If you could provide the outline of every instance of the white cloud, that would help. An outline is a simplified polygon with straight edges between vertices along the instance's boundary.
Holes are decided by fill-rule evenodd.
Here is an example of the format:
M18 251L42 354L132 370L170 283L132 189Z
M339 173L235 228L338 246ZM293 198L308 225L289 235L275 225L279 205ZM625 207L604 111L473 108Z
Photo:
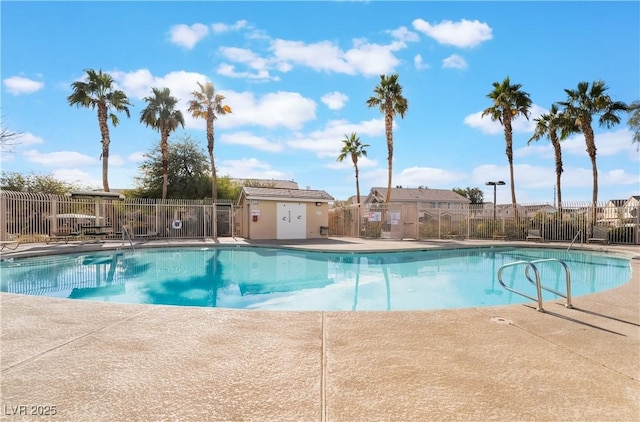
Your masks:
M230 47L221 47L220 52L222 56L233 62L244 64L253 69L260 70L266 70L268 67L268 63L267 59L262 58L252 51L244 48Z
M269 164L254 158L245 158L238 160L223 160L218 166L219 175L226 175L232 178L249 179L272 179L287 180L291 179L291 175L287 173L275 170L273 170Z
M124 72L115 70L108 72L113 78L116 83L118 88L124 91L130 99L134 98L141 99L151 94L151 87L156 85L156 79L148 69L140 69L130 72Z
M454 54L442 60L442 67L445 68L452 68L465 69L468 67L466 61L460 56L456 54Z
M62 167L67 166L71 163L76 166L94 166L100 164L101 160L73 151L62 151L47 153L41 153L35 150L28 150L23 153L24 157L30 162L40 164L49 167Z
M270 75L269 71L265 70L258 70L253 73L246 71L236 71L235 66L227 63L223 63L218 66L216 73L220 75L232 78L241 79L249 79L262 81L266 81L270 80L277 81L281 78Z
M391 72L401 62L393 53L407 47L405 41L419 41L416 33L409 31L405 26L394 30L386 31L395 39L387 45L371 43L364 39L352 39L352 48L344 50L337 44L331 41L322 41L311 43L300 41L281 39L272 39L260 32L254 31L250 34L249 39L258 39L269 43L270 56L262 56L247 48L229 47L220 47L220 53L230 62L220 64L217 69L218 74L235 78L248 78L254 80L279 80L271 75L271 71L288 72L295 66L304 66L319 72L334 73L351 75L362 74L366 76L375 76ZM216 24L213 30L223 32L231 28L223 24ZM251 70L243 69L244 65Z
M278 78L270 76L269 69L272 64L266 59L260 56L248 49L233 47L221 47L220 52L224 57L230 61L244 65L255 71L253 72L243 71L239 72L235 70L235 66L228 63L223 63L218 66L217 73L224 76L235 78L239 78L265 80L278 80ZM287 71L291 69L284 67L280 71Z
M425 186L431 188L451 188L457 181L462 180L467 176L464 173L456 171L451 171L437 168L423 167L411 167L401 170L399 174L394 174L392 181L394 186L399 185L406 187L412 187Z
M348 156L341 162L335 161L329 162L325 167L336 170L340 170L351 169L353 172L354 166L350 156ZM358 158L358 166L359 170L365 168L372 167L376 167L378 164L377 160L373 160L366 156L361 156L363 157Z
M486 23L482 23L477 20L470 21L465 19L455 22L444 20L437 24L433 25L421 19L417 19L412 22L414 29L415 29L434 39L441 44L450 45L461 48L474 47L485 41L492 39L492 30Z
M414 65L417 70L426 69L430 67L427 63L424 62L422 57L420 54L416 54L418 55L414 56Z
M223 23L215 23L211 25L213 32L217 33L221 33L240 30L240 29L248 27L248 22L245 20L239 20L231 25Z
M232 114L225 115L216 122L219 126L228 128L246 125L256 125L271 128L282 126L291 129L300 129L305 122L316 119L316 103L312 100L304 97L300 94L295 92L278 92L265 94L260 98L256 98L252 92L240 92L228 91L224 93L227 102L233 110Z
M146 156L147 152L138 151L130 154L126 157L129 162L140 163L146 160Z
M248 132L235 132L233 133L224 133L220 136L220 140L222 143L236 145L244 145L259 150L271 152L279 152L283 150L283 145L281 144L270 142L268 139L256 136Z
M17 134L15 140L11 142L17 147L22 147L44 143L44 140L38 136L28 132L24 133Z
M499 121L493 121L489 115L482 117L482 111L480 111L475 113L465 116L464 123L469 126L478 129L482 132L488 134L495 134L504 133L504 130ZM518 115L512 122L512 128L514 133L531 133L532 135L535 128L535 122L532 116L538 116L543 112L542 108L532 103L530 110L530 115L528 121L523 115Z
M92 188L102 188L102 179L94 177L91 173L75 168L66 168L64 169L58 169L52 172L53 178L64 181L69 183L73 183L78 184L82 187Z
M220 117L216 122L216 127L230 128L246 125L257 125L271 128L282 126L292 129L299 129L305 122L316 119L316 103L296 92L278 92L265 94L260 98L256 98L253 93L221 90L215 90L226 97L225 102L232 108L233 113ZM130 98L134 97L140 99L151 95L151 87L166 87L170 89L172 95L179 100L177 108L182 111L185 121L185 128L205 129L205 121L193 119L187 111L188 101L193 98L192 93L197 87L197 83L203 83L209 80L205 75L193 72L179 71L171 72L163 76L154 76L148 69L140 69L133 72L127 72L114 71L110 73Z
M186 48L191 49L202 39L208 34L208 27L203 24L197 23L190 26L183 24L174 25L170 30L170 34L171 42L175 44Z
M30 94L38 91L44 87L44 83L37 81L18 76L13 76L2 80L8 92L13 95Z
M402 26L394 30L390 30L386 31L388 33L394 38L400 41L407 42L415 42L419 41L419 37L416 33L409 30L404 26Z
M117 154L111 154L110 153L108 162L110 167L112 166L116 167L120 167L124 165L125 165L126 161L123 157Z
M384 134L384 120L382 118L356 123L350 123L344 120L337 120L329 121L323 130L314 131L306 135L299 135L294 139L287 141L290 148L312 151L320 158L332 157L330 158L336 158L343 145L342 142L346 135L355 132L361 139L361 143L368 144L366 137L380 136Z
M339 73L353 75L360 73L366 76L375 76L391 72L400 62L392 52L404 47L404 43L394 43L387 45L374 44L361 40L353 40L354 47L345 51L332 42L325 41L309 44L299 41L277 39L272 42L271 49L277 62L305 66L318 71L329 73Z
M336 91L326 94L321 97L321 101L331 110L338 110L342 109L347 101L348 101L349 97L344 94Z
M630 158L637 161L639 156L636 145L632 143L633 134L628 128L624 128L611 132L595 133L595 142L597 150L597 157L610 156L627 153ZM583 134L577 134L561 142L562 151L568 154L586 156L586 146Z
M490 134L494 134L503 133L503 128L498 121L491 120L488 116L482 117L482 111L481 111L465 116L464 120L464 124L474 128L479 129L483 133Z

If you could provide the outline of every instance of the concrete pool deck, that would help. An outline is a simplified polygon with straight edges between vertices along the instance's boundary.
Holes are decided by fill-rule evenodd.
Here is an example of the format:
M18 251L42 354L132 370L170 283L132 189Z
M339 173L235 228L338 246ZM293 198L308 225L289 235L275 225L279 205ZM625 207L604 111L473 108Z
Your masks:
M638 246L588 245L573 248L612 252L631 257L632 277L628 283L610 290L572 299L576 309L567 309L558 301L545 302L546 313L537 312L531 304L449 310L405 312L291 312L116 304L0 293L1 420L122 421L444 421L640 421L640 264ZM562 245L518 242L448 241L394 241L333 238L306 242L257 242L263 244L326 250L383 250L500 245L567 247ZM90 248L108 249L121 246L119 241L93 245L25 245L2 255L2 260L23 255L74 251ZM169 242L161 240L149 242L144 246L200 245L204 242ZM232 239L221 239L221 244L256 244ZM30 415L51 412L54 405L55 417Z

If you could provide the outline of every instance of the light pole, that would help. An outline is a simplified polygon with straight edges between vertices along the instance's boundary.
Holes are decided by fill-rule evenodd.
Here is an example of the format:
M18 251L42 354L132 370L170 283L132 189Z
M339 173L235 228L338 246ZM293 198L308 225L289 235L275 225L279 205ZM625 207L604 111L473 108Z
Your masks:
M493 202L494 207L493 210L493 218L495 224L496 216L496 186L501 185L499 186L505 185L505 181L490 181L485 183L485 184L489 186L493 186L494 195Z

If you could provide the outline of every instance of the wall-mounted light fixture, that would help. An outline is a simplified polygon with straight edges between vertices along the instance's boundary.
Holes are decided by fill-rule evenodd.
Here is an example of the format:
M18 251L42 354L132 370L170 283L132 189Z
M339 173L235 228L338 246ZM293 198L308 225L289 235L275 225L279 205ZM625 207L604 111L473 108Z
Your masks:
M315 205L318 206L322 206L322 202L316 202Z

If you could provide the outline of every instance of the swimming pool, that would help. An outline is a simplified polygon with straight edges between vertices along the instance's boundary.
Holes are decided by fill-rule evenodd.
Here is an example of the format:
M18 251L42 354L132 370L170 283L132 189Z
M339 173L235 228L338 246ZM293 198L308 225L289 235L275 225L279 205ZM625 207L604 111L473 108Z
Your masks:
M627 282L631 278L630 260L601 253L549 249L501 247L439 250L422 250L376 253L341 253L258 247L173 248L109 251L4 260L0 263L0 288L2 292L110 302L276 310L414 310L459 308L524 303L530 301L499 286L496 274L501 265L515 261L554 258L563 260L571 270L572 292L573 297L612 288ZM565 290L565 271L557 262L537 264L543 284L561 292ZM511 267L504 270L502 278L506 285L535 295L535 287L525 279L523 267ZM554 295L545 292L544 300L557 299Z

